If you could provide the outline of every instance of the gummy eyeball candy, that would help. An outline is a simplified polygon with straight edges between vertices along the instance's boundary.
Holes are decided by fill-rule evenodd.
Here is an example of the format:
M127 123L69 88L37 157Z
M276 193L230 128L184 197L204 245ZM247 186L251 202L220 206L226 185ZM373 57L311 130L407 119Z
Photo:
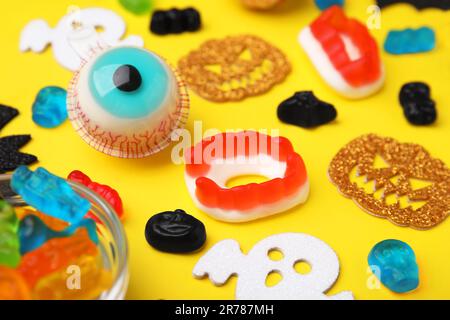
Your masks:
M155 54L144 49L133 47L120 47L101 50L94 50L91 57L74 76L68 91L68 109L69 117L77 133L91 146L99 151L109 155L124 158L141 158L149 156L162 150L169 144L172 132L177 129L184 126L188 116L189 108L189 98L186 87L176 71L172 70L165 61Z
M374 273L385 286L394 292L399 293L403 293L411 291L417 288L419 284L419 277L418 268L414 251L408 244L398 240L385 240L374 246L369 255L368 260L369 265Z

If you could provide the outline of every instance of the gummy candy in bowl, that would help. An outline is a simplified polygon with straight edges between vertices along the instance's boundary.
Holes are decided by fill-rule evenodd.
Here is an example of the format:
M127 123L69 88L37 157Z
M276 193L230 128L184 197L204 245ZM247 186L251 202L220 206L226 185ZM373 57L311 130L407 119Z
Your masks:
M73 300L117 300L124 299L128 286L129 277L128 266L128 246L126 236L119 218L112 207L97 194L81 184L69 181L70 185L76 193L90 202L89 216L97 222L96 226L98 238L98 243L91 241L86 228L80 228L72 236L50 239L38 248L22 255L20 263L15 266L7 265L2 267L0 274L0 299ZM18 217L24 223L26 217L32 215L36 220L40 219L55 233L66 228L69 224L37 211L11 190L9 186L11 179L11 175L0 175L0 199L4 199L13 206ZM13 288L7 292L1 292L6 288ZM42 236L34 235L37 239ZM18 238L20 233L19 227Z

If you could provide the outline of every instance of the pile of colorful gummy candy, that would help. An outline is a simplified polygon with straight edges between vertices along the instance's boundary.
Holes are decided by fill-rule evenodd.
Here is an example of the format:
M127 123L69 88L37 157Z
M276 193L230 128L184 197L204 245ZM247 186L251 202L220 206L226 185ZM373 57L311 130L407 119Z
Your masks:
M76 193L65 180L51 174L41 167L34 172L23 166L18 168L12 176L11 189L21 196L29 206L14 208L4 200L0 200L0 271L0 300L57 299L96 299L106 290L112 286L112 273L103 268L99 245L99 236L95 220L89 218L91 203Z

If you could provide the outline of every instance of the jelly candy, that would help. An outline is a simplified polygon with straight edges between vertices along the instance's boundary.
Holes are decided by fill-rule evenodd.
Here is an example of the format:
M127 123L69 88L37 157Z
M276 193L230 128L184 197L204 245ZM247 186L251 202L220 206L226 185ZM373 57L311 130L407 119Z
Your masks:
M435 103L431 98L431 89L426 83L420 82L412 82L404 85L401 89L399 97L401 105L404 111L405 116L411 124L418 125L428 125L434 123L437 117L437 113Z
M419 10L427 8L436 8L444 10L449 10L450 8L450 1L448 0L377 0L377 5L381 8L383 8L389 5L399 3L407 3L412 5Z
M38 210L54 217L70 223L77 223L84 217L91 207L89 201L83 198L76 193L65 180L53 175L43 168L39 168L34 172L30 171L27 167L21 166L14 173L12 177L11 184L12 189L17 193L30 205Z
M323 102L316 98L313 92L307 91L295 93L294 96L281 103L277 110L278 118L283 122L306 128L310 128L325 124L336 119L337 115L337 112L333 105Z
M321 10L325 10L334 5L337 5L342 7L344 4L344 0L315 0L315 3L317 7Z
M7 266L13 268L17 267L20 262L20 243L18 233L19 221L13 207L3 200L0 200L0 266Z
M290 141L283 137L273 137L254 131L242 131L237 133L225 132L205 139L185 152L186 171L185 178L189 193L198 208L218 220L235 223L254 220L286 211L306 201L309 194L309 182L306 167L301 156L295 152ZM253 183L227 188L226 183L230 178L245 175L261 175L267 177L268 181L261 183Z
M158 10L153 13L151 21L150 30L154 33L159 35L176 34L188 31L192 32L201 29L201 15L197 10L193 8L189 8L181 10L174 8L166 11Z
M91 219L84 219L77 223L71 225L64 230L59 232L51 229L41 220L36 215L28 215L21 220L19 228L20 248L21 254L23 255L38 248L50 239L57 238L64 238L72 236L75 232L81 228L85 228L87 231L90 239L96 244L98 244L98 236L96 230L96 223Z
M419 284L419 277L418 268L414 252L408 244L398 240L385 240L374 246L368 257L368 262L373 272L385 286L395 293L405 293L413 290L417 288Z
M39 248L24 255L18 269L25 279L31 288L33 288L37 281L41 278L47 275L60 270L66 267L75 261L82 255L90 255L94 256L98 254L98 248L89 238L87 231L85 229L81 229L76 232L74 236L67 238L59 238L51 239Z
M97 257L84 255L74 261L71 265L80 268L74 272L79 275L79 279L73 277L75 274L70 272L70 269L57 271L39 280L33 289L32 294L33 298L37 300L90 300L98 298L103 292L111 287L112 283L112 277L111 272L102 269ZM74 279L72 282L70 278L72 276Z
M150 11L153 6L153 0L119 0L120 4L127 10L133 13L138 15L146 13Z
M96 54L75 74L68 90L68 110L70 119L77 133L92 147L99 151L112 156L123 158L141 158L150 156L160 151L169 145L176 129L184 127L188 117L190 106L189 96L185 85L181 78L164 60L154 53L140 48L127 46L112 48L93 48Z
M122 200L118 192L114 189L106 185L104 185L94 182L85 174L77 170L70 173L68 177L68 180L77 182L89 188L97 193L112 206L119 217L123 217L123 207Z
M7 300L31 300L31 294L28 285L20 273L16 270L0 266L0 301Z
M7 106L0 104L0 130L4 128L9 122L17 116L19 115L19 111L17 109Z
M401 30L397 31L390 31L386 39L384 46L386 52L396 55L415 53L427 52L433 50L435 47L436 42L435 38L435 34L433 30L427 27L423 27L416 30L412 29Z
M0 138L0 173L3 173L14 170L18 167L22 165L30 165L37 161L36 156L19 152L18 150L22 147L26 145L31 139L31 135L17 135L15 136L9 136Z
M34 210L27 208L22 207L18 207L17 209L16 207L16 212L20 220L21 220L30 215L33 215L37 217L43 222L44 222L46 226L54 231L62 231L68 227L69 225L70 224L61 220L50 216L39 211Z
M179 209L174 212L163 212L152 217L147 223L145 230L145 234L147 241L151 246L160 251L172 253L186 253L193 252L201 248L204 244L206 240L206 230L204 224L192 216L187 214L185 211Z
M46 128L53 128L58 126L62 124L68 117L66 99L67 101L67 94L66 90L58 87L46 87L40 90L33 105L32 110L32 118L35 123L40 126Z
M385 82L385 74L376 40L372 37L366 25L355 19L349 18L339 6L332 6L326 10L309 26L303 29L299 35L299 42L325 82L340 94L349 99L359 99L367 97L379 91Z

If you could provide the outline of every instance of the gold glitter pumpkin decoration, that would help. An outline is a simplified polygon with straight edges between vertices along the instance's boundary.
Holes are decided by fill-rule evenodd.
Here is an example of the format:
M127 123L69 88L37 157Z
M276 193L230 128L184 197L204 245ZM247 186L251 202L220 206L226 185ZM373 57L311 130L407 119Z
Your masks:
M426 150L420 145L407 143L400 143L391 138L385 138L371 134L363 136L352 141L338 152L332 161L329 168L329 176L331 180L338 188L343 195L352 199L362 208L369 213L378 217L385 218L397 225L419 229L428 229L437 225L447 217L450 211L450 171L441 160L432 158ZM356 175L365 177L367 182L373 181L374 188L373 193L369 193L355 182L351 181L351 176L356 167ZM413 188L412 180L427 182L429 186L418 188ZM375 160L378 156L382 158L386 164L384 167L375 167ZM386 200L391 194L396 196L394 203L389 204ZM407 197L408 202L406 206L400 203L401 197ZM419 202L424 205L414 208L413 204ZM381 196L376 198L375 194L381 191Z

